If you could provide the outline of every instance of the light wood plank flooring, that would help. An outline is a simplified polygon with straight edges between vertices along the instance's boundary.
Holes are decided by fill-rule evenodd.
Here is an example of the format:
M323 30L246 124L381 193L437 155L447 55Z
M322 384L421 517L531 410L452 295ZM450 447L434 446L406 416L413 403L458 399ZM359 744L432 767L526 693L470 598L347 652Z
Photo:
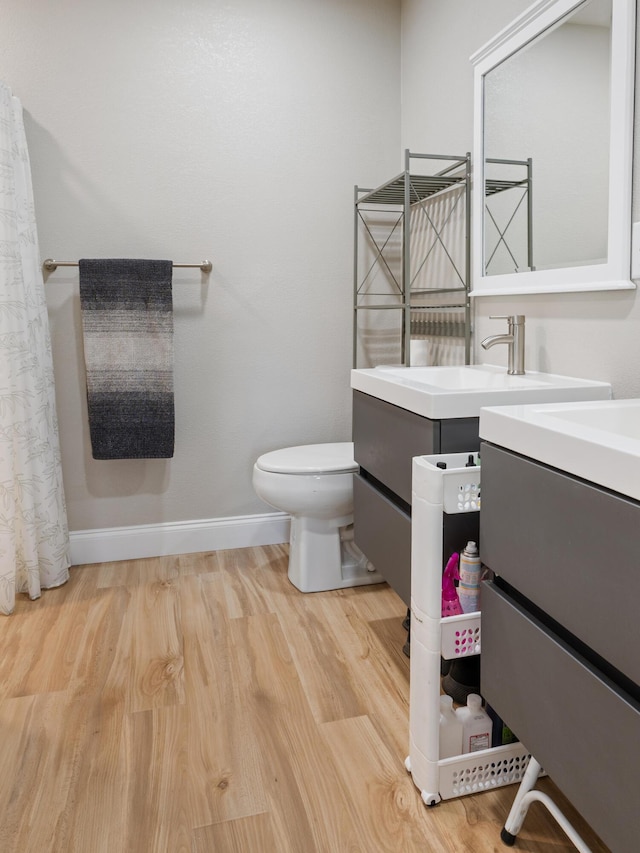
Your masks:
M408 749L409 660L402 654L404 605L386 584L303 596L288 582L286 545L72 568L70 582L32 602L21 596L14 615L0 618L0 852L5 853L181 853L343 853L503 851L499 836L516 787L444 802L428 810L403 766ZM541 805L533 804L515 849L529 853L558 853L574 849ZM552 794L596 852L606 850L546 779L541 786Z

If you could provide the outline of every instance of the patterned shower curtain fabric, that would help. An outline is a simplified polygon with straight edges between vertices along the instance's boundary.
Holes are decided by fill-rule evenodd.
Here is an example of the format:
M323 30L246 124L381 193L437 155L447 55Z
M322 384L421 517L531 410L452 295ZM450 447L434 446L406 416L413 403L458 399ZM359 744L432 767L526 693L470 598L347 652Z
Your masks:
M39 598L42 589L62 585L69 577L69 542L60 457L49 327L39 256L29 161L20 102L6 85L0 82L0 613L9 614L14 610L16 593L25 593L32 599Z

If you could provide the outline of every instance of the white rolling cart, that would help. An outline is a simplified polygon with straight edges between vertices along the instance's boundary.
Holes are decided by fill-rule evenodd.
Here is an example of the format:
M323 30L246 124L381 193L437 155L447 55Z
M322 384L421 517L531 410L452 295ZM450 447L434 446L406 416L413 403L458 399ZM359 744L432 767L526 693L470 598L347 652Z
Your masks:
M452 552L462 550L469 538L478 541L480 496L480 467L477 453L454 453L413 458L412 503L411 631L410 680L410 753L405 763L425 804L432 806L440 801L520 782L531 757L521 743L515 743L443 759L439 758L440 681L441 659L454 660L460 657L479 654L481 650L481 612L441 618L441 587L444 564Z

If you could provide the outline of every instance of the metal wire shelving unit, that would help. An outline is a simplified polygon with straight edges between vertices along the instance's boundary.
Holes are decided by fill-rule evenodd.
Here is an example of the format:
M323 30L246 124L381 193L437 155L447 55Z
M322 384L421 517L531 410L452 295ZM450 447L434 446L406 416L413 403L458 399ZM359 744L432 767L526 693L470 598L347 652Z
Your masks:
M501 247L507 254L516 269L520 266L516 257L517 253L513 243L509 243L507 232L512 226L520 210L524 209L526 234L525 238L526 266L531 271L535 270L533 255L533 224L532 159L520 160L493 158L486 158L487 172L491 166L491 177L485 175L485 221L493 224L497 235L494 246L484 245L484 263L487 273L491 272L492 261ZM498 224L491 205L490 198L508 192L513 198L509 206L509 215L503 225ZM503 176L495 177L502 171ZM515 173L521 177L511 177Z
M437 155L416 153L405 149L405 170L379 187L372 189L354 186L354 277L353 366L358 367L359 336L358 317L360 311L401 311L399 328L401 364L411 365L411 337L446 337L461 340L464 345L464 363L470 363L472 333L470 291L471 282L470 227L471 155ZM516 257L521 255L528 269L534 270L532 222L532 160L487 158L487 165L492 167L491 175L485 178L485 216L494 229L494 245L485 247L486 267L488 270L498 252L517 269L523 262ZM424 271L431 255L438 249L447 260L454 286L443 287L429 280L425 283ZM443 222L437 222L430 216L429 205L456 191L455 201ZM430 240L419 255L412 246L412 232L416 219L421 226L426 222ZM383 210L389 217L388 232L381 238L376 235L371 224L371 216ZM508 194L512 200L504 206L507 211L504 222L499 223L497 213L492 209L491 200ZM460 240L460 231L452 232L450 223L454 209L463 224L464 250L452 245L451 238ZM446 163L445 167L428 174L419 173L412 168L412 161ZM376 267L383 268L388 286L386 293L370 288ZM524 245L513 234L519 212L524 216ZM363 264L360 249L365 240L374 257ZM454 312L444 320L442 312L450 309Z
M465 364L470 362L471 327L470 286L470 154L449 156L412 153L408 148L405 152L405 170L376 189L366 189L356 185L354 195L354 283L353 366L358 367L358 315L360 311L388 310L401 312L400 333L401 363L408 366L411 362L411 340L412 316L417 312L435 312L432 319L421 319L421 334L457 337L464 341ZM446 229L451 213L444 224L435 223L429 214L428 202L454 189L460 192L453 206L462 205L464 249L462 263L447 244ZM455 284L452 288L417 284L427 259L437 247L442 251L450 263ZM419 257L412 256L411 233L412 213L424 215L430 234L430 242ZM373 233L369 219L370 214L382 210L396 217L385 240L381 242ZM383 267L391 288L387 293L380 293L369 289L373 270L377 263ZM400 230L401 257L399 263L400 275L384 254L389 248L391 235ZM419 174L410 168L414 160L447 162L447 166L431 174ZM374 260L363 269L360 254L361 233L374 252ZM438 313L444 309L461 309L461 321L438 322ZM377 297L382 297L388 301L371 301Z

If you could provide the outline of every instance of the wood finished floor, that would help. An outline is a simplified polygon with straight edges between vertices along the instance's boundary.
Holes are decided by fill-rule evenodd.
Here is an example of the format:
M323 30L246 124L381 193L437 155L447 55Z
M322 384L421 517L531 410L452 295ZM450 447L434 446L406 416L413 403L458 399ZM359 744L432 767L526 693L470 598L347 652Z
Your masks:
M409 661L402 653L404 605L386 584L303 596L288 581L285 545L75 567L68 583L32 602L21 596L14 615L0 618L0 853L210 853L414 853L505 851L498 837L516 790L515 786L425 807L404 766L408 742ZM533 804L515 848L526 853L559 853L575 849L540 804ZM606 850L546 779L541 786L553 795L595 852Z

